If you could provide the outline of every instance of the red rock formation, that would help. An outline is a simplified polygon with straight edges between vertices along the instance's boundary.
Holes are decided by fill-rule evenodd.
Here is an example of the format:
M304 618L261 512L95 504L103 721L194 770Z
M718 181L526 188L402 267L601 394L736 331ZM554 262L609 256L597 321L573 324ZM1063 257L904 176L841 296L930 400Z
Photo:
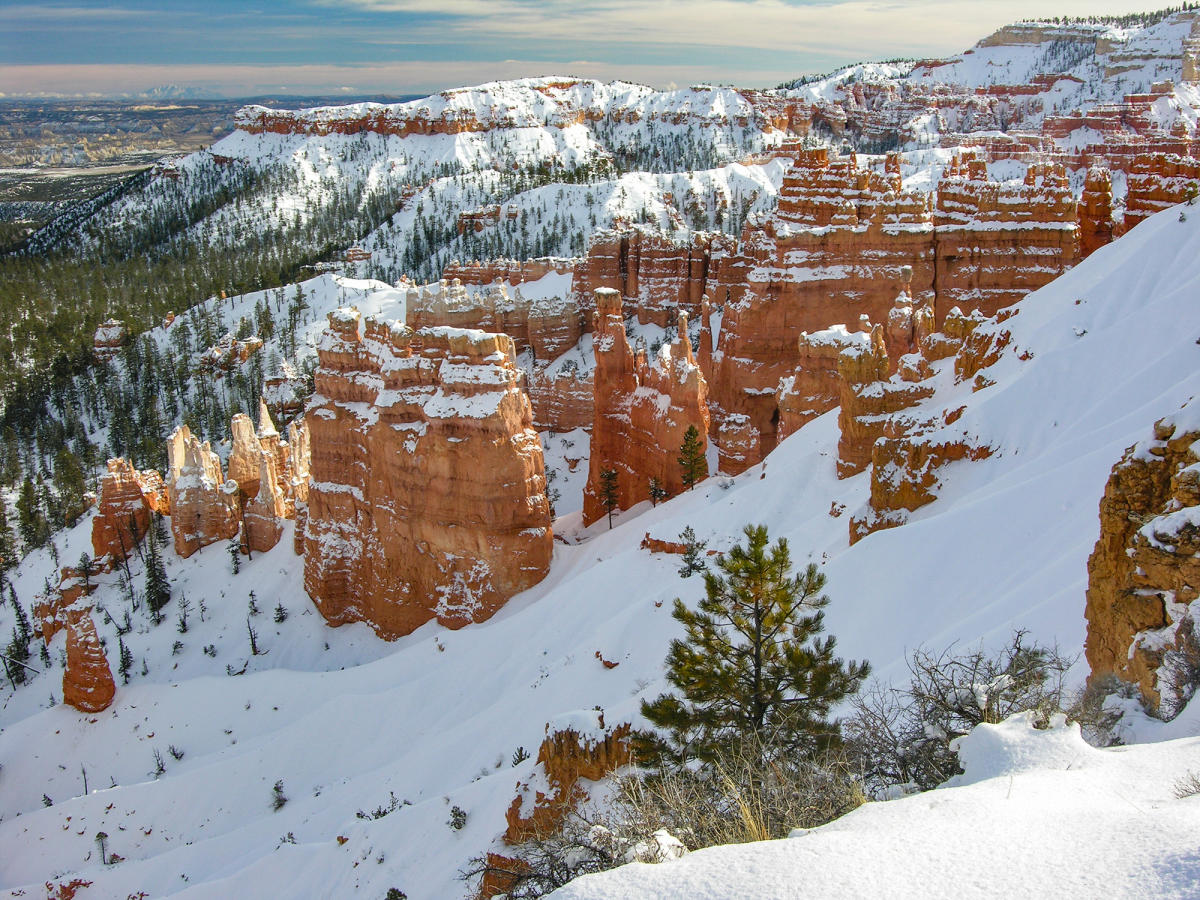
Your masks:
M260 461L260 471L257 481L259 486L254 498L246 505L243 516L244 539L248 552L265 552L273 548L282 536L284 511L291 513L288 517L294 516L294 506L289 510L287 497L281 493L268 457L264 454Z
M984 161L975 154L955 158L938 188L934 212L925 196L901 189L896 158L887 159L884 174L859 168L855 157L832 161L824 151L797 151L797 162L784 178L777 213L758 230L747 229L737 255L722 263L722 284L727 302L711 369L713 416L718 423L732 413L747 415L760 434L763 454L774 447L784 412L776 395L782 379L797 376L779 395L790 405L788 429L834 405L836 395L828 390L830 367L817 348L799 341L802 334L820 333L863 316L886 324L885 339L893 371L956 305L991 314L1051 280L1076 260L1079 228L1074 200L1061 167L1031 164L1025 185L998 184L987 181Z
M733 249L733 240L722 233L694 233L685 241L677 242L659 232L642 228L630 228L624 230L600 233L593 238L587 256L575 270L574 294L580 309L589 309L595 290L602 287L617 290L629 305L640 323L670 327L679 309L693 316L700 314L702 296L715 286L721 274L721 260Z
M1163 666L1182 651L1196 646L1195 624L1200 585L1200 459L1196 454L1200 425L1195 414L1196 402L1191 400L1181 413L1155 422L1153 437L1130 448L1114 466L1100 504L1100 536L1088 562L1086 655L1093 680L1112 675L1137 685L1148 702L1157 707L1161 702L1171 709L1178 699L1169 678L1164 678Z
M103 711L111 704L116 692L115 682L89 610L69 618L67 626L66 662L62 685L64 702L83 712L92 713Z
M1171 153L1146 153L1137 155L1128 167L1126 205L1124 224L1126 229L1132 228L1149 216L1166 208L1196 197L1200 182L1200 159Z
M1098 165L1088 170L1078 211L1080 226L1080 259L1084 258L1112 241L1119 233L1113 213L1112 178L1109 170Z
M561 433L578 428L591 430L593 418L594 394L594 381L592 373L581 376L576 369L559 369L552 378L545 369L536 367L526 382L533 410L533 426L543 432Z
M716 297L725 301L720 337L712 361L714 417L719 421L732 412L746 415L761 435L761 456L775 447L780 413L774 396L781 380L795 373L799 361L798 341L802 333L814 333L867 316L874 321L885 321L899 291L898 272L909 267L913 294L923 300L933 289L933 226L926 196L902 190L898 174L859 169L856 156L831 162L826 151L798 151L796 163L784 178L777 213L758 230L747 229L737 255L722 265L722 287Z
M549 569L552 539L541 448L527 396L520 390L513 343L508 336L449 328L410 329L373 320L362 323L356 310L334 312L318 347L317 393L306 415L312 445L311 478L304 529L305 587L324 616L333 624L364 620L386 639L406 634L430 619L455 628L490 617L510 596L539 582Z
M171 434L168 450L170 468L166 479L171 513L171 526L176 554L185 559L204 546L234 537L239 532L240 512L237 483L223 478L219 459L206 442L202 446L185 425Z
M718 468L721 473L729 475L737 475L759 462L760 436L746 415L732 414L725 417L718 428L717 443L719 464Z
M874 445L885 433L895 414L931 396L934 392L931 386L888 377L890 366L884 341L882 326L875 326L871 331L869 343L860 343L843 350L838 359L840 390L839 426L841 433L838 446L837 475L843 479L859 472L871 463Z
M798 340L798 360L794 374L781 378L776 391L776 403L779 411L778 438L782 440L813 419L835 407L840 401L842 383L838 373L838 361L841 353L848 348L870 346L870 327L868 322L866 331L850 331L844 324L810 334L803 331Z
M128 330L123 322L113 319L108 319L96 328L93 340L93 352L96 359L102 362L109 361L115 357L128 336Z
M108 460L107 471L101 480L101 489L97 512L92 524L93 559L99 560L107 556L114 562L124 559L143 538L150 525L153 512L168 512L168 505L161 477L152 470L138 472L124 457Z
M688 548L687 544L652 538L648 531L644 537L639 548L648 550L652 553L665 553L677 555L681 555L686 553Z
M234 366L244 362L263 347L263 340L256 336L250 336L243 340L235 339L231 334L227 334L201 355L199 361L200 369L221 375L231 370Z
M533 788L527 783L518 785L518 792L507 813L507 828L504 835L505 842L513 845L521 843L536 835L545 834L562 820L576 804L588 796L579 780L597 781L631 762L630 724L623 723L610 730L605 727L602 712L598 718L598 734L594 737L582 735L572 727L550 733L549 725L536 761L542 768L548 788L547 792Z
M430 326L447 326L503 332L513 338L518 350L532 350L536 362L549 363L576 345L583 332L583 316L573 296L567 290L560 296L540 296L526 298L519 283L510 293L506 284L493 284L484 290L469 290L457 279L409 289L407 297L407 324L414 329Z
M606 470L617 471L617 509L626 509L647 498L649 480L655 477L671 496L684 489L677 457L688 427L696 426L704 447L709 426L706 382L694 360L686 328L687 314L679 313L676 343L664 345L653 364L647 363L644 350L633 353L625 333L621 295L615 289L596 290L596 312L593 324L593 346L596 359L595 400L588 480L584 493L583 523L590 524L606 514L601 499L601 473Z
M875 442L871 449L871 489L870 506L865 516L852 516L850 523L850 539L851 545L874 531L897 526L907 521L908 513L936 500L935 488L940 484L943 466L962 459L981 460L992 454L990 448L979 445L961 435L943 435L918 432L902 436L885 436ZM902 424L898 431L905 430Z
M934 218L937 267L935 309L939 323L953 306L979 310L990 316L1057 277L1079 260L1079 227L1076 204L1062 166L1049 164L1030 164L1024 185L998 184L987 180L985 164L978 156L967 156L951 165L937 188Z

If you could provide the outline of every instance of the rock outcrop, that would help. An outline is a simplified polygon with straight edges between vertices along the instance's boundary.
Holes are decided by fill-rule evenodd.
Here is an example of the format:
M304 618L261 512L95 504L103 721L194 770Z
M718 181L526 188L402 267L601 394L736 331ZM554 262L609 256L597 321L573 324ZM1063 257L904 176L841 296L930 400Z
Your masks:
M174 431L168 443L169 472L166 481L175 551L182 558L188 557L204 546L236 536L239 531L241 513L237 482L224 480L220 460L206 441L202 445L185 424Z
M511 845L519 844L533 836L546 833L565 818L576 804L588 796L580 780L598 781L632 760L630 743L631 727L627 722L610 729L604 725L604 714L599 712L595 727L582 734L575 726L552 730L549 725L536 760L540 768L538 784L522 783L507 813L507 828L503 838Z
M722 262L733 249L734 239L721 233L695 233L685 240L673 240L657 231L643 228L627 228L596 235L589 246L588 254L576 269L573 289L580 309L590 309L596 289L607 288L617 290L640 323L671 327L679 309L694 317L700 314L702 297L717 285L722 271Z
M730 414L746 415L761 436L761 457L776 445L784 412L777 397L781 380L800 373L781 393L789 408L786 430L838 403L830 389L832 346L801 342L801 335L823 335L840 326L849 331L862 315L885 326L884 338L892 368L956 306L990 315L1053 279L1078 259L1079 229L1076 205L1061 166L1031 165L1024 185L988 182L985 163L975 152L955 156L936 192L929 196L902 188L898 157L889 156L882 172L861 168L855 156L831 160L826 150L796 150L794 165L784 179L777 212L759 228L747 228L736 255L722 263L717 299L725 301L720 337L712 355L711 386L714 419L718 426ZM807 355L812 375L801 365Z
M671 496L684 489L678 462L679 449L690 426L699 431L702 450L707 444L708 425L707 384L694 358L688 336L686 313L679 313L676 342L664 345L653 363L647 362L645 349L632 350L625 331L621 293L613 289L596 289L593 341L595 356L595 399L588 479L584 494L583 522L588 525L605 515L601 474L606 470L616 471L616 509L626 509L647 498L650 478L655 478Z
M1180 412L1155 422L1152 437L1129 448L1113 468L1100 504L1100 536L1088 562L1086 655L1093 681L1111 675L1136 685L1149 703L1173 711L1180 696L1170 672L1175 661L1194 663L1200 648L1195 628L1200 592L1200 443L1200 405L1193 399Z
M116 692L115 682L89 609L70 616L67 625L66 660L62 686L64 702L83 712L92 713L103 711L111 704Z
M93 353L96 359L102 362L110 361L116 356L128 336L128 331L126 326L122 321L114 319L108 319L97 327L93 337Z
M143 538L150 526L153 513L169 513L166 489L160 475L152 470L137 471L125 458L115 458L108 461L106 474L102 477L97 513L92 523L93 559L100 560L106 557L114 563L126 558Z
M481 289L468 289L459 278L408 289L406 321L413 330L431 326L447 326L505 333L513 338L518 351L531 350L535 362L548 363L576 345L583 332L584 318L579 306L569 291L564 289L561 295L546 294L537 286L525 285L533 294L527 298L520 283L510 289L504 282L493 283ZM565 278L561 280L565 289L569 284Z
M311 476L304 529L305 587L320 611L332 625L364 620L386 639L406 634L432 618L454 629L489 617L514 594L540 581L548 570L553 545L540 439L533 429L529 399L522 390L511 337L446 327L413 329L360 317L356 310L342 309L332 315L319 344L315 396L305 416L311 436Z

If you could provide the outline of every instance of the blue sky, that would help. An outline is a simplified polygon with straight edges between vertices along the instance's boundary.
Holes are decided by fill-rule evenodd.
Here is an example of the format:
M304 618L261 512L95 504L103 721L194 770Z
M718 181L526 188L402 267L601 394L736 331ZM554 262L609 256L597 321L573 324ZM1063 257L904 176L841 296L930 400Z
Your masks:
M990 2L975 0L595 0L286 0L270 3L230 0L144 0L37 2L0 0L0 96L119 94L171 83L229 96L269 93L413 94L522 75L563 74L625 79L663 86L708 82L763 88L794 77L868 59L939 56L961 51L1002 24L1039 14L1082 15L1152 9L1160 4L1121 0L1078 0Z

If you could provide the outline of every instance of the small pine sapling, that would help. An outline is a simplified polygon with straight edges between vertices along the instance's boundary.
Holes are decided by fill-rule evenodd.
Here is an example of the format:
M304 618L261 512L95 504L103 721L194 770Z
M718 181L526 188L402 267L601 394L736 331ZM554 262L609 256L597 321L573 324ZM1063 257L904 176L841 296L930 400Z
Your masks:
M288 617L288 610L283 606L281 600L274 609L274 621L277 623L283 623Z
M707 565L703 555L706 548L706 542L698 539L693 528L689 525L681 532L679 536L686 549L683 555L683 564L678 571L680 577L686 578L706 570Z
M273 810L277 812L287 803L289 798L285 794L282 779L275 781L272 791L272 804Z
M648 492L648 496L652 503L652 507L656 507L657 503L666 500L669 496L668 492L657 477L652 477L649 479Z
M618 472L614 469L605 469L600 472L601 486L601 503L607 514L609 528L611 531L613 514L617 508L619 500L618 489Z
M680 477L684 486L692 490L695 484L707 476L707 462L698 429L692 424L686 431L677 459L680 469Z

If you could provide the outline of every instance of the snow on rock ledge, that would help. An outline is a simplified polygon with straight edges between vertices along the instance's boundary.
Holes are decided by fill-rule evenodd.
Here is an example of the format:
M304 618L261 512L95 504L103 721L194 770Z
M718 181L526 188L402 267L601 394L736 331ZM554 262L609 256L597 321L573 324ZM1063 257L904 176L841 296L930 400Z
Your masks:
M553 547L541 446L527 396L520 388L512 339L505 335L452 327L413 329L372 319L362 322L356 310L344 309L330 315L330 325L320 341L316 393L305 417L311 433L311 481L304 534L305 587L321 612L332 625L364 620L386 639L405 635L432 618L453 629L488 618L515 594L539 582L548 572Z

